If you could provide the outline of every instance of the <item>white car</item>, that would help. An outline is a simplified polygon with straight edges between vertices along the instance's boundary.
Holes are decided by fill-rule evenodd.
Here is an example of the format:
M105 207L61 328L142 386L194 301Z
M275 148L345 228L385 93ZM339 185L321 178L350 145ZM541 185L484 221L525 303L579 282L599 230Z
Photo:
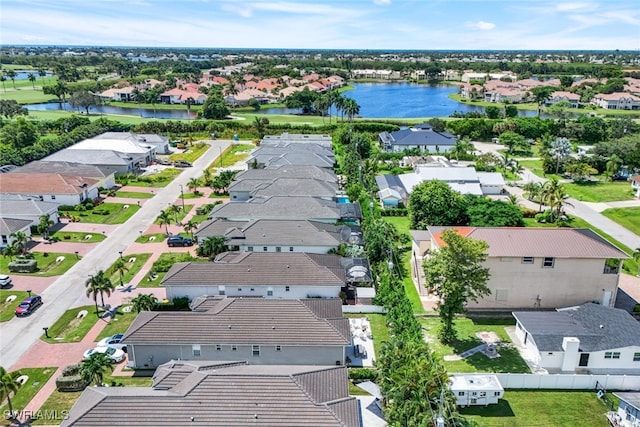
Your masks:
M110 346L123 351L126 352L126 344L120 342L124 336L123 332L109 337L107 337L99 341L96 346L99 347L103 347Z
M1 274L0 277L0 287L7 287L11 285L12 283L12 279L7 275Z
M106 346L104 347L98 347L85 351L83 355L84 359L88 359L92 354L97 353L103 353L107 355L114 363L118 363L124 360L125 355L124 351L115 348L110 346Z

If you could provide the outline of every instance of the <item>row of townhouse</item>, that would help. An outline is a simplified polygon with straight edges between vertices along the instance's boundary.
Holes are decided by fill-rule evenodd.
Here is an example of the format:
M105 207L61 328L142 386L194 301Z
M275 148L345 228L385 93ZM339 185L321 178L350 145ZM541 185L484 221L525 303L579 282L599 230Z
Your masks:
M367 259L345 258L327 253L341 244L362 245L359 206L347 203L351 208L341 210L337 201L337 179L332 171L333 157L325 138L305 138L301 135L284 135L277 138L266 138L254 153L260 167L239 174L229 190L237 196L230 203L219 205L196 233L200 242L210 237L223 236L230 251L220 254L211 262L175 263L162 280L168 298L187 297L191 300L189 312L141 312L122 337L128 353L128 366L137 369L156 369L152 388L140 388L128 394L126 401L108 420L125 420L129 424L138 420L160 426L180 424L183 419L209 426L246 425L298 426L303 425L360 427L362 422L358 401L349 395L346 363L353 352L353 336L349 320L343 317L341 292L358 284L372 284ZM62 426L88 426L122 396L119 389L107 388L103 390L86 389ZM309 187L307 193L287 194L294 187ZM246 180L269 196L249 190L251 186L241 183ZM142 418L139 412L154 407L153 414ZM325 189L334 192L334 198L324 197ZM311 181L325 183L319 186L306 185Z

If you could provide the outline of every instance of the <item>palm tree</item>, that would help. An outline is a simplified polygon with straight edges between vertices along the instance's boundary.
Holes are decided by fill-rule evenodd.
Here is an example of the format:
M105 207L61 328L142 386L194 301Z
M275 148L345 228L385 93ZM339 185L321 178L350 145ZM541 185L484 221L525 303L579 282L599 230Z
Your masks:
M129 271L129 266L128 268L127 264L124 259L120 257L114 263L111 268L111 273L114 274L117 272L119 275L120 286L122 287L123 285L123 277L126 272Z
M190 233L190 234L193 239L193 230L197 229L198 225L198 223L192 220L190 220L185 224L183 226L185 232Z
M178 214L180 213L181 209L181 207L177 205L170 205L167 209L168 214L173 214L175 219L175 223L178 224Z
M6 72L7 77L12 81L14 89L16 89L15 85L15 81L16 73L14 70L11 69Z
M157 303L157 300L153 294L140 294L132 300L133 308L138 314L142 311L150 311L154 308Z
M168 225L171 224L171 218L170 213L163 209L157 219L159 224L161 225L165 225L166 234L168 235L169 233L168 229Z
M2 255L9 258L11 262L12 261L14 256L18 255L19 252L18 252L17 248L13 245L6 245L2 250Z
M638 269L637 276L640 277L640 247L637 247L632 254L632 256L634 261L639 264L638 267Z
M201 184L199 179L197 178L192 178L188 181L187 186L188 188L194 192L192 193L198 193L198 187Z
M86 290L86 296L93 298L95 304L97 317L100 317L98 311L97 298L100 294L102 306L104 307L104 296L105 292L109 297L114 289L114 286L109 279L105 275L104 270L99 270L95 275L91 275L89 279L85 282Z
M565 205L572 205L566 201L569 197L566 193L564 187L558 180L554 178L543 185L542 194L542 198L546 204L550 207L555 221L557 221L563 214Z
M50 234L50 228L54 223L54 221L50 219L50 215L48 214L44 214L39 217L39 222L37 226L37 231L41 234L43 238L48 239Z
M34 73L29 73L27 78L32 84L33 89L35 90L35 85L36 77Z
M257 116L254 116L254 120L253 122L256 129L259 135L260 140L264 137L265 132L265 124L263 120Z
M509 195L507 200L509 204L516 206L520 205L519 204L517 195L513 194L512 194L510 195Z
M190 113L191 105L195 104L195 100L191 97L188 97L185 102L187 110L188 115L188 119L190 119L191 118Z
M347 114L348 120L351 122L356 115L359 114L360 108L360 107L355 100L351 98L347 98L343 107L343 111Z
M203 171L202 180L204 186L210 186L211 182L211 171L207 168L206 167Z
M3 74L1 75L0 76L0 82L1 82L3 87L3 91L6 92L6 87L5 83L7 79L5 75Z
M29 241L29 236L25 233L21 231L12 232L9 237L13 239L13 245L18 249L21 254L26 254L28 251L27 244Z
M21 386L22 384L16 380L22 375L18 371L12 372L7 372L4 367L0 367L0 402L7 400L9 415L13 418L13 408L11 400L11 396L15 394Z
M94 382L96 386L102 386L103 379L108 370L113 371L113 367L112 360L104 353L93 352L89 358L83 360L80 370L80 376L89 383Z
M529 182L523 186L523 191L529 201L534 201L532 200L537 199L539 203L539 211L541 211L543 202L542 197L542 191L543 185L538 182Z
M212 236L208 237L201 242L196 250L196 254L199 256L208 257L211 259L215 258L215 256L228 250L227 249L225 239L223 236Z
M45 77L47 73L45 69L43 68L39 68L38 70L38 74L41 79L42 83L43 88L44 86L44 77Z

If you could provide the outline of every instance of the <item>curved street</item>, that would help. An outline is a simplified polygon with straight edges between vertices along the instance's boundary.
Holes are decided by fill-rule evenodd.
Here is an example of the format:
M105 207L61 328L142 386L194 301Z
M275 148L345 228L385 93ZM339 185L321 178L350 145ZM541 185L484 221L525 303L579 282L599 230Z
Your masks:
M181 191L180 184L185 188L190 179L200 177L204 168L211 164L234 141L224 140L207 141L211 146L194 164L192 168L187 168L164 188L157 188L155 197L145 201L140 210L125 223L105 231L107 238L99 244L63 275L59 277L41 293L44 303L36 312L27 318L15 318L0 325L0 336L2 343L0 350L0 365L8 368L14 365L42 336L44 327L50 327L65 311L74 306L79 299L85 300L85 282L88 276L101 269L106 271L119 256L119 252L131 246L139 235L151 225L162 210L179 198Z

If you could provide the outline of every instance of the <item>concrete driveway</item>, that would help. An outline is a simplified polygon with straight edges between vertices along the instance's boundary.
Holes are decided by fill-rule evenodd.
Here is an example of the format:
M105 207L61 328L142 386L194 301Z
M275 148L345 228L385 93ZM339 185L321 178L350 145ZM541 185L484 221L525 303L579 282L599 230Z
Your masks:
M98 270L106 270L119 256L119 252L133 244L136 238L152 224L159 212L169 204L174 203L180 194L180 183L185 189L189 179L200 177L203 169L215 160L233 141L217 140L208 142L212 147L208 150L195 162L193 167L184 169L167 187L155 189L156 196L146 200L139 211L123 225L106 227L96 224L90 224L99 232L105 231L106 239L97 246L62 276L60 276L41 293L45 304L25 322L24 319L13 319L0 325L0 335L2 342L0 350L0 365L10 368L39 340L44 328L54 323L62 314L80 299L84 298L84 284L88 276ZM89 231L84 226L83 231Z

